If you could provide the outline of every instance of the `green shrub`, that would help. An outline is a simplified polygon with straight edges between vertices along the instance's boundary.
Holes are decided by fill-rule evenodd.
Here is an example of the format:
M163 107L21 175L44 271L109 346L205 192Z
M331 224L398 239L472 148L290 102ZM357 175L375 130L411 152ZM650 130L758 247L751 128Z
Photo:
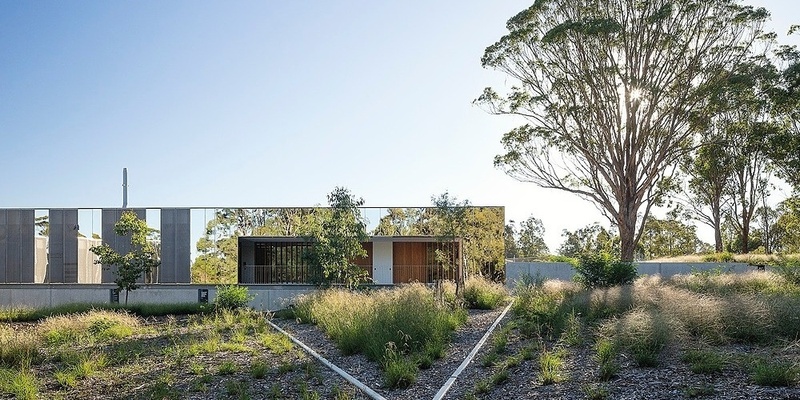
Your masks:
M232 284L230 285L226 285L218 286L214 303L217 308L224 309L234 309L246 307L254 297L250 295L247 287Z
M723 252L721 253L714 253L705 255L701 258L703 262L734 262L735 260L734 255L729 252Z
M633 263L620 261L609 253L602 252L597 254L587 254L580 257L580 261L578 265L574 267L577 273L575 277L576 281L588 288L605 287L620 285L630 284L636 279L637 273L636 267Z
M503 285L490 281L482 277L474 276L467 279L465 283L464 294L464 299L468 307L474 309L495 309L504 301L508 294L507 291Z
M788 282L795 285L800 285L800 258L794 257L781 257L772 267L773 271L782 277Z

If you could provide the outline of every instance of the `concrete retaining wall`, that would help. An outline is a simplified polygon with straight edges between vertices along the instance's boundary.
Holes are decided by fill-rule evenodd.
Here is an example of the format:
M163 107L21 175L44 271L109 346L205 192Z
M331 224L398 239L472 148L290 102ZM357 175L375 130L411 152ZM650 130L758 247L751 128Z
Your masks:
M665 278L680 274L688 274L694 271L709 271L720 267L726 272L741 273L754 270L757 268L746 263L718 263L710 262L688 263L672 263L643 262L636 263L638 275L659 275ZM549 279L571 280L575 274L575 271L570 263L524 262L507 262L506 267L506 287L514 287L521 278L527 275L533 277L538 276Z
M40 308L75 303L92 303L105 304L111 302L111 290L117 287L113 284L0 284L0 307L6 308L13 307ZM216 285L175 285L159 284L145 286L129 293L128 302L149 304L170 303L199 303L199 289L208 289L208 301L213 302L216 296ZM255 297L250 303L251 307L264 311L281 309L294 302L296 296L314 291L318 287L311 285L248 285L249 293ZM120 292L119 302L124 303L125 292Z

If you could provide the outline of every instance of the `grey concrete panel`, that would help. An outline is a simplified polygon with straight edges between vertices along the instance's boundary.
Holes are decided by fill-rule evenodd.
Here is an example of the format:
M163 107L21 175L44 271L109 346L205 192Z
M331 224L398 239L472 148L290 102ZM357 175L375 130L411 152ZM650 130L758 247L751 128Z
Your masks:
M159 269L158 283L190 283L191 279L190 268L191 261L190 248L190 211L187 207L186 209L161 209L161 265Z
M54 283L78 283L78 246L77 242L78 232L78 209L51 209L49 213L50 228L49 241L49 257L47 282Z
M8 233L9 229L8 222L8 210L4 209L0 209L0 283L8 283L7 246L8 248Z
M6 209L0 211L0 281L4 283L35 283L35 255L34 210L22 209Z
M103 243L109 245L112 249L121 254L127 254L130 250L130 236L117 236L114 230L114 226L120 219L124 211L132 211L142 220L146 219L146 209L102 209L102 237ZM116 277L116 266L103 265L101 280L102 283L113 283Z

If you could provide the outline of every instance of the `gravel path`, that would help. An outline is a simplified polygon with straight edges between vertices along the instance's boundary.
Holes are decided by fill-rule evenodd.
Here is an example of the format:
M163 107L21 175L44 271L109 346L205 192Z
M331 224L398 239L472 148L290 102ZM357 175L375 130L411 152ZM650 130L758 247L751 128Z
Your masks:
M488 393L476 395L482 399L587 399L586 386L605 387L608 399L731 399L735 400L768 399L800 400L800 387L765 387L756 385L743 367L730 364L719 374L705 375L692 373L687 363L680 361L681 349L667 347L660 357L658 368L644 368L636 366L634 361L623 355L619 356L620 371L611 381L600 383L597 377L598 368L591 345L566 348L564 382L550 385L542 385L539 380L538 359L524 361L509 370L508 380L496 386ZM332 343L316 326L284 321L276 321L286 330L329 360L378 392L388 399L431 399L464 359L503 310L499 309L490 311L470 310L468 322L456 332L445 357L436 361L430 369L421 371L415 384L406 389L389 390L383 387L383 380L379 366L362 355L343 356ZM473 361L464 371L446 395L444 399L462 399L474 389L476 383L492 375L496 367L481 367L481 358L491 349L491 337ZM800 345L790 345L780 349L767 350L757 347L730 345L723 350L732 357L758 354L768 359L777 355L786 356L800 363ZM530 342L512 334L505 355L513 355L524 345ZM503 323L511 320L507 315ZM766 351L778 351L773 355Z
M495 310L470 310L467 322L455 332L446 354L442 359L435 361L431 368L420 371L417 382L406 389L389 390L383 387L383 378L378 364L369 360L362 355L343 356L329 339L316 326L309 324L300 324L290 321L273 321L299 340L307 345L324 357L388 399L431 399L461 363L495 320L501 314L502 309ZM450 392L464 392L458 388L471 388L473 383L458 378L452 388Z

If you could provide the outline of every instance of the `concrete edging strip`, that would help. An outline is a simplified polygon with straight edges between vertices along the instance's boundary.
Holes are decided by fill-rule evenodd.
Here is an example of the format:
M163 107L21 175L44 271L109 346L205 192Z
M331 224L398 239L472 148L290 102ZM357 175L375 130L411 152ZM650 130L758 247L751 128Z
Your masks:
M483 336L464 360L440 389L433 398L433 400L441 400L453 384L458 377L473 359L496 327L505 316L513 304L514 300L512 300Z
M346 372L329 361L317 353L312 349L273 323L268 318L267 321L268 324L279 332L285 335L296 344L330 369L338 374L373 399L378 400L386 400L384 397Z

